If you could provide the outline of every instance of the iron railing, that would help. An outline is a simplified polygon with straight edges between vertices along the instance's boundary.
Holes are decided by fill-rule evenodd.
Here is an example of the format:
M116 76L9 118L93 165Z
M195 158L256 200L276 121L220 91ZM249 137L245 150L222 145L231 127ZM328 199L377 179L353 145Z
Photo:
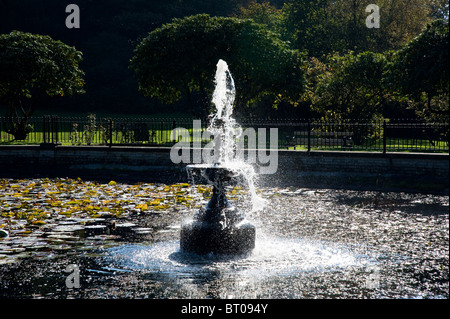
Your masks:
M240 123L243 129L253 128L258 137L258 129L265 129L267 147L271 146L269 142L269 128L276 128L278 147L282 149L292 149L309 151L314 150L370 151L385 152L405 151L416 152L449 152L449 125L445 122L426 122L407 120L395 120L375 122L371 122L356 120L351 121L333 122L309 119L305 120L280 119L274 120L249 119ZM28 119L26 139L18 140L13 136L14 124L7 117L0 117L0 144L43 144L82 145L109 145L170 146L179 141L180 136L177 131L176 140L172 139L172 130L183 128L189 132L191 142L203 134L207 127L209 121L203 120L195 124L191 118L98 118L94 114L83 118L50 116L34 117ZM210 141L203 139L201 143L205 144Z

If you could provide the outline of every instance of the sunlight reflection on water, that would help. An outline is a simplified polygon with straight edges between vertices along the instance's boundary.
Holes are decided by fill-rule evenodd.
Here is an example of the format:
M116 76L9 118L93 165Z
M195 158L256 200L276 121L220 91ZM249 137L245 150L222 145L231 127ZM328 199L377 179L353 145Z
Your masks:
M250 253L242 256L208 255L203 256L179 251L179 241L161 242L150 245L124 245L110 249L106 257L109 262L125 269L154 272L155 271L170 274L174 276L196 276L200 272L208 272L212 270L218 270L229 275L234 273L246 276L270 276L291 275L301 272L316 272L331 271L351 267L364 267L375 263L375 258L366 254L355 253L348 247L325 242L300 239L266 239L257 241L255 249Z

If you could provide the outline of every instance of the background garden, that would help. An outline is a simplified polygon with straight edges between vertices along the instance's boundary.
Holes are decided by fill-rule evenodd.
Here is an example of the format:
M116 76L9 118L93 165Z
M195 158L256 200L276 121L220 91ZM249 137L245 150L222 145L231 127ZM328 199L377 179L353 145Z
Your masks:
M350 149L448 151L448 105L449 93L448 34L448 2L443 0L381 0L376 3L380 9L380 28L367 28L365 7L373 1L290 0L286 1L227 0L219 2L210 0L126 1L76 1L81 13L79 29L68 29L65 25L67 4L60 1L2 1L0 8L0 144L37 144L49 141L72 145L113 144L168 144L173 124L188 123L194 118L206 119L210 112L215 64L222 57L229 65L236 83L237 97L234 113L238 121L248 126L279 127L279 146L301 149Z
M66 7L72 2L57 0L0 0L0 149L2 174L0 180L0 298L237 298L295 299L300 298L448 298L448 134L449 72L448 53L448 0L72 0L80 8L80 28L68 28ZM178 127L187 128L193 138L206 128L212 108L211 101L217 60L226 60L236 84L236 98L233 115L242 128L278 128L278 147L297 150L446 152L442 154L423 155L323 152L282 152L278 172L250 183L267 203L263 210L251 211L253 190L240 184L226 187L229 202L258 228L256 252L234 259L213 254L198 258L180 250L181 224L209 202L214 188L189 179L183 168L169 160L168 148L178 141L170 133ZM376 4L380 9L380 28L367 28L368 4ZM79 270L80 285L68 285L68 268ZM179 308L163 303L163 308L179 313ZM193 119L201 119L202 127L194 127Z

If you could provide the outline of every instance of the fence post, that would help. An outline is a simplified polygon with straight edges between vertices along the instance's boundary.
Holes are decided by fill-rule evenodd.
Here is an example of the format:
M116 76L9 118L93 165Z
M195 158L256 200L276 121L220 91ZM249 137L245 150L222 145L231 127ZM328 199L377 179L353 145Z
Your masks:
M43 120L43 143L46 143L46 117L44 114L42 118Z
M383 154L386 154L386 148L387 150L386 142L387 138L386 140L386 129L387 125L386 124L386 120L383 120Z
M58 136L59 129L58 126L58 116L52 116L52 119L54 127L55 138L55 142L57 145L59 141ZM53 143L53 140L52 141Z
M112 130L113 132L112 120L110 117L108 120L109 136L109 145L110 149L112 147L113 139L113 135Z
M173 124L172 127L174 131L176 128L176 120L173 120ZM174 139L173 141L173 145L174 144L178 141ZM173 137L171 134L170 138L172 141L172 137Z
M50 114L48 118L49 124L49 131L48 129L49 135L49 143L54 143L54 125L53 116L51 115Z
M307 124L308 140L307 151L310 152L311 150L311 122L309 118Z

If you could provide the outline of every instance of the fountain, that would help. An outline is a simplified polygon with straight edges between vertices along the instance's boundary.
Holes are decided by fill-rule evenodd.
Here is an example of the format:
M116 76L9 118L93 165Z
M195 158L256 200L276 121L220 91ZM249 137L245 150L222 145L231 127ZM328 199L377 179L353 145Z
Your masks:
M238 299L343 298L448 298L449 248L449 196L417 193L369 191L361 183L361 190L325 188L305 188L302 183L280 186L275 179L271 186L262 188L264 198L270 201L264 209L250 217L258 227L257 239L255 227L246 220L241 212L249 216L252 212L237 205L241 213L227 201L226 186L248 176L248 188L253 200L241 205L253 204L253 211L260 209L264 201L254 197L252 166L233 158L233 132L240 131L231 116L234 97L234 86L226 64L220 61L216 78L217 85L213 100L217 110L212 117L210 130L217 133L214 145L216 157L204 158L203 164L187 166L188 173L205 179L212 186L213 195L208 204L199 210L191 221L183 224L189 203L196 205L204 196L199 188L184 184L174 185L157 183L133 184L111 182L107 184L63 178L33 178L18 180L0 178L0 229L7 237L0 236L0 298L14 299L23 298L110 298L197 299L234 298ZM161 310L179 317L180 307L169 307L165 301ZM189 201L173 201L179 191L193 196ZM79 288L72 284L79 274ZM278 314L274 306L270 311Z
M233 132L237 125L231 116L235 95L234 82L225 61L219 60L215 77L216 85L212 100L216 108L216 112L211 119L209 130L214 136L214 147L215 155L211 163L192 165L187 166L188 172L194 176L203 176L213 187L213 194L208 204L197 213L194 219L182 225L180 236L180 246L182 251L203 254L211 253L232 255L245 253L251 251L255 246L255 226L248 222L238 210L229 203L226 197L225 184L238 175L251 179L254 174L244 174L252 171L250 166L233 158L234 149ZM249 179L249 185L253 186L253 182Z

